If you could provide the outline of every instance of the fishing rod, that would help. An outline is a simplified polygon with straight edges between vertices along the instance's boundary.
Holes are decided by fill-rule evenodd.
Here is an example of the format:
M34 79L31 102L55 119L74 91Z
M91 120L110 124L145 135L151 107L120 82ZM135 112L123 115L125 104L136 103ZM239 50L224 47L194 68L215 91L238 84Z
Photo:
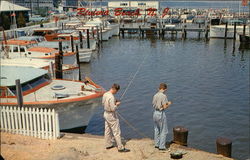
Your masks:
M129 82L124 91L120 97L120 99L121 101L124 97L127 91L133 82L135 78L139 72L142 66L142 65L145 61L149 55L149 53L145 55L142 62L141 62L136 71L134 75L132 73L129 78L129 80L132 75L132 79ZM117 115L132 129L139 135L146 138L150 138L142 132L140 131L135 127L127 120L125 120L127 119L123 117L125 116L122 116L117 110Z

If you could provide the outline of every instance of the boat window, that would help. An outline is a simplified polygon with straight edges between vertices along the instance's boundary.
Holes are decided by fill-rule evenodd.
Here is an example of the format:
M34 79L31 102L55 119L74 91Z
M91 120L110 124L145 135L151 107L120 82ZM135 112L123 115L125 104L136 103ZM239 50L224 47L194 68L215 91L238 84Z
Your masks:
M34 80L29 83L32 87L33 88L43 83L48 81L50 79L46 76L41 76L43 77L40 77Z
M49 34L49 35L53 33L50 31L48 31L47 34Z
M42 31L35 31L33 34L33 36L44 36L46 34Z
M25 48L24 47L20 47L20 52L25 52Z
M13 52L18 52L18 47L16 46L13 47Z
M120 3L120 6L127 6L127 3Z

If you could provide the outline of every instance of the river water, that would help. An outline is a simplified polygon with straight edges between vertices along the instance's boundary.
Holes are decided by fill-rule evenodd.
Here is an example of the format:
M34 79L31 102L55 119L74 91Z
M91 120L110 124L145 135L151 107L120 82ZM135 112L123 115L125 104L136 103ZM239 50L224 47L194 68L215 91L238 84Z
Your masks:
M108 41L103 43L102 47L99 52L95 54L90 64L81 64L81 72L90 77L107 90L113 83L117 83L121 85L121 90L116 96L119 98L129 82L131 74L135 73L140 64L141 68L128 89L122 101L119 111L124 117L138 129L152 139L153 137L152 104L151 106L152 96L156 93L159 83L164 82L168 84L168 99L173 102L172 106L166 111L169 129L168 140L172 140L172 128L179 125L184 126L189 129L188 146L211 152L216 152L215 138L222 136L230 138L233 142L233 157L240 159L245 159L249 157L249 68L250 50L243 50L239 49L239 42L236 42L234 51L233 49L233 40L211 39L208 41L197 38L197 34L188 34L186 41L179 38L171 38L168 34L164 40L157 38L147 38L141 39L136 36L127 36L123 39L118 37L114 37ZM102 135L104 131L103 108L100 106L91 120L86 130L87 133ZM120 119L122 135L125 139L136 138L141 138Z

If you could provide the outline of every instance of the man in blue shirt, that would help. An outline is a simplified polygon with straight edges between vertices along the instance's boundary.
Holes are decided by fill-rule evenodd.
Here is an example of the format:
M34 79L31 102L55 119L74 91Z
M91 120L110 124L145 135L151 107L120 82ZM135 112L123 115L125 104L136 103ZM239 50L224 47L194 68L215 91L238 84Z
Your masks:
M154 134L155 148L159 148L159 150L166 150L166 136L168 132L167 121L166 116L164 110L168 108L171 104L170 100L169 102L167 98L167 96L163 93L167 91L167 86L165 83L161 83L159 87L159 88L158 92L154 95L152 103L153 105L154 111L153 115L154 125Z

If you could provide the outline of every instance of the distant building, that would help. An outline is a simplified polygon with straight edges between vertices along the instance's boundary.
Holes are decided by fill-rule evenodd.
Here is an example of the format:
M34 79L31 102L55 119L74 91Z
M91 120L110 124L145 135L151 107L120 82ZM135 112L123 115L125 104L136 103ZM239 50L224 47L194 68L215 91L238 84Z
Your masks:
M62 3L63 10L67 11L71 9L75 9L79 7L78 6L80 0L63 0L61 1Z
M113 9L117 8L121 8L125 10L133 10L140 9L140 13L143 14L147 13L148 10L153 9L156 11L159 11L160 7L160 5L159 1L112 1L108 2L108 8L112 10Z
M0 0L0 26L3 26L5 30L10 29L11 25L14 27L12 28L21 27L25 26L28 21L29 21L29 17L28 12L31 10L28 8L26 8L22 6L11 3L7 1L2 0L1 2Z
M141 9L145 9L152 8L159 9L159 1L110 1L112 2L108 2L108 7L111 8L119 8L130 7L134 8L133 7Z
M52 0L13 0L13 1L15 4L23 6L28 8L32 10L31 11L34 13L37 13L38 15L38 11L39 9L43 11L40 11L44 13L43 9L44 10L47 11L53 9L54 7L54 1Z

